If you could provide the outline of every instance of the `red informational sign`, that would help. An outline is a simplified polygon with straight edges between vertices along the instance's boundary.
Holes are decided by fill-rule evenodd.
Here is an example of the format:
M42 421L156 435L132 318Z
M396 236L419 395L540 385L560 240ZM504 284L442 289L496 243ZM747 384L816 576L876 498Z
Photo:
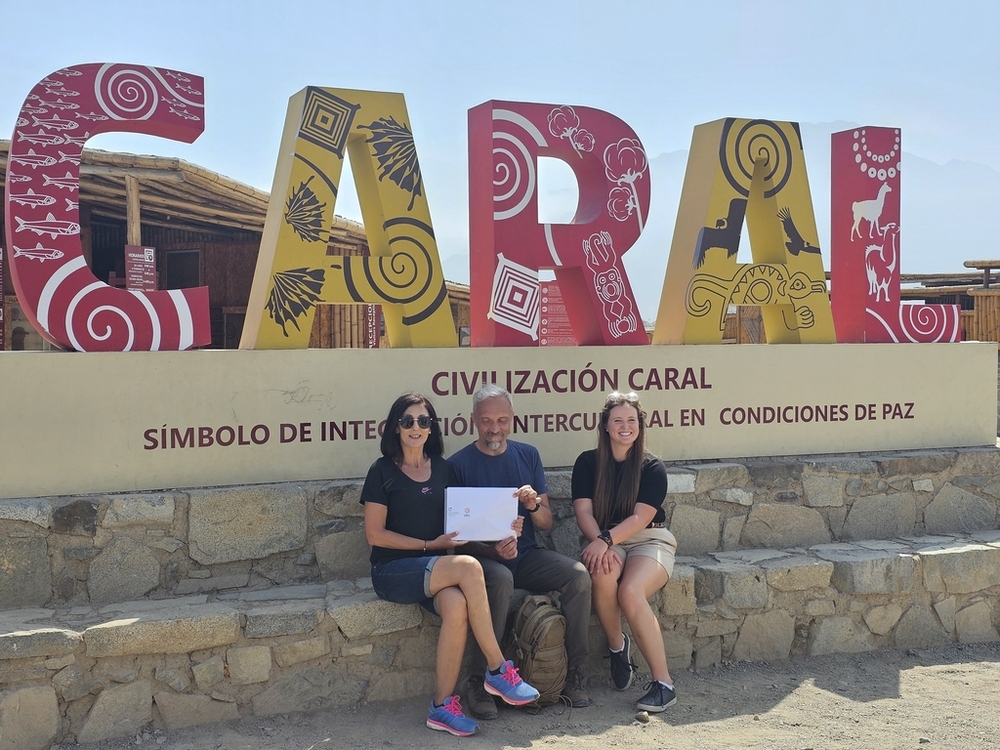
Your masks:
M207 287L162 291L131 291L114 288L95 278L82 252L79 204L80 166L84 144L97 134L111 132L141 133L191 143L204 131L204 82L201 77L169 69L114 63L94 63L61 68L38 82L24 100L10 144L6 176L6 243L13 286L27 319L45 339L58 346L79 351L183 350L212 343Z
M554 281L541 282L539 290L540 294L539 346L575 346L577 342L574 336L570 319L558 283Z
M125 266L126 288L130 290L143 291L155 291L157 287L156 278L155 248L142 246L125 245Z
M539 270L554 270L577 341L582 345L647 344L647 339L622 258L640 236L649 211L650 191L648 165L644 148L631 126L608 112L588 107L501 101L490 101L469 110L471 306L472 346L538 346L540 342ZM578 208L571 224L539 223L537 161L542 156L560 159L574 171L579 188Z
M868 127L835 133L831 136L831 302L838 343L889 343L954 342L960 340L960 308L956 305L901 304L900 296L900 196L901 136L899 128Z

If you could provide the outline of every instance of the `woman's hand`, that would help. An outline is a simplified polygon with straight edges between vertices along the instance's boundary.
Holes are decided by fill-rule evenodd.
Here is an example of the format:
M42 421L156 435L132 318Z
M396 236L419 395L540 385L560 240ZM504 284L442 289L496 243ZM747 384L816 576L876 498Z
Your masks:
M617 554L601 539L595 539L584 548L581 554L581 559L591 575L613 573L620 568L621 562Z
M523 530L524 518L523 516L518 515L512 523L511 528L515 533L515 537L518 538L521 536Z
M455 538L460 532L455 530L454 532L443 534L433 540L427 542L426 547L427 551L434 550L443 550L452 549L465 544L465 541L456 541Z

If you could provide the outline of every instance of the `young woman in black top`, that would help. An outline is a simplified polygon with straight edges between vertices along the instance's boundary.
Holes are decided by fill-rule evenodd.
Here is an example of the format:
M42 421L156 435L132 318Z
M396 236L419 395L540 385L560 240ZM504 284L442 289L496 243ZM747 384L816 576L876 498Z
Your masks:
M387 417L381 442L382 456L370 468L361 493L366 536L373 549L371 555L373 589L380 598L399 603L419 603L442 618L437 650L436 689L426 726L464 737L475 732L479 725L462 713L459 696L455 694L469 627L488 660L484 689L513 705L531 704L540 693L518 677L516 667L504 658L494 635L482 568L474 557L450 553L464 543L455 541L458 532L444 533L445 487L453 483L453 471L443 456L443 439L432 403L419 393L406 393L394 402Z
M663 463L645 450L645 414L635 393L613 393L607 397L598 427L598 448L580 454L573 469L572 488L578 526L588 541L580 556L592 577L594 607L608 640L612 681L619 690L626 690L634 681L634 667L630 658L630 638L622 631L621 618L623 613L654 678L636 706L647 711L662 711L677 700L668 668L659 622L647 600L666 584L673 569L676 541L665 525L663 504L667 490L667 474Z

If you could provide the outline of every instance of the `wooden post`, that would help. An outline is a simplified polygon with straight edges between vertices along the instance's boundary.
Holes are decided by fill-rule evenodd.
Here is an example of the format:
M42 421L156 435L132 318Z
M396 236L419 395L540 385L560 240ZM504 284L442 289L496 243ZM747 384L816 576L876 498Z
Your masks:
M126 243L130 245L137 246L142 244L141 237L140 202L138 181L132 174L125 174L126 202L126 226L127 230Z

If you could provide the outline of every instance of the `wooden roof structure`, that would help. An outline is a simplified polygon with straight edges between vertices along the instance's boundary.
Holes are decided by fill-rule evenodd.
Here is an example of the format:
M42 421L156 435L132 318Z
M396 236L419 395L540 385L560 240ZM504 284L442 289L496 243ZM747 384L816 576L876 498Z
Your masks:
M129 182L134 181L137 191L142 224L199 232L204 232L223 227L259 233L263 231L269 200L268 193L179 158L84 149L80 166L80 202L90 208L92 215L123 221L128 221ZM335 215L330 240L330 248L337 250L357 250L366 243L363 224ZM0 178L5 178L10 140L0 140Z

